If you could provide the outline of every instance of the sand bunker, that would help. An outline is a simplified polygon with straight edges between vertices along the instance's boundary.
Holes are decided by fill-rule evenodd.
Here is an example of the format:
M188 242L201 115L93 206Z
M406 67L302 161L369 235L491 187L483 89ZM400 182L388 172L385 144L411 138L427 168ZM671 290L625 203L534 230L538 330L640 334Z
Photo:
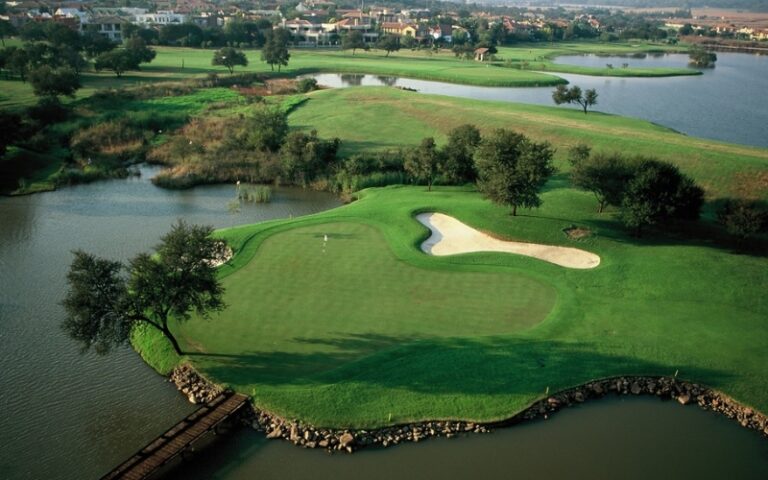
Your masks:
M440 213L424 213L416 216L417 220L431 230L432 235L422 243L421 248L427 254L441 256L475 252L503 252L529 256L565 267L579 269L587 269L596 267L600 262L600 257L590 252L574 248L499 240L466 225L454 218Z

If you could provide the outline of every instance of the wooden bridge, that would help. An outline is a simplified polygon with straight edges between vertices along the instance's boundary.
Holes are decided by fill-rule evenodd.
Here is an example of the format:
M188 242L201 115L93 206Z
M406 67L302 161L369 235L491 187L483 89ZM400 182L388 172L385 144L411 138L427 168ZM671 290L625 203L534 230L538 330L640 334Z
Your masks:
M139 480L147 478L169 462L179 456L195 442L208 433L215 430L221 423L237 414L248 402L248 397L243 395L230 392L225 392L203 406L151 442L137 453L107 474L101 480L114 479Z

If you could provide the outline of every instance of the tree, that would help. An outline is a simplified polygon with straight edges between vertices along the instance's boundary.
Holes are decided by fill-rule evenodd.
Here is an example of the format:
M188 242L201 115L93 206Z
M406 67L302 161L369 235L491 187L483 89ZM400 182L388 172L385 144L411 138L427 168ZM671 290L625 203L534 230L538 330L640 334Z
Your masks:
M62 95L74 97L75 93L81 86L78 73L72 68L67 66L55 68L47 66L41 66L29 72L29 80L33 88L34 94L38 96L55 96Z
M671 219L681 219L692 220L698 218L704 197L704 191L693 182L693 180L681 173L677 167L672 164L649 158L638 159L632 179L628 183L622 199L620 216L626 226L633 229L636 236L641 236L643 227L656 224Z
M597 99L598 95L595 89L589 89L582 93L581 87L574 86L569 89L564 85L558 85L552 95L553 101L558 105L565 103L574 103L579 105L583 108L584 114L587 114L588 107L597 104Z
M448 181L452 183L459 183L476 180L476 174L474 158L475 151L481 140L480 132L474 125L468 124L464 124L451 130L448 135L448 139L447 143L441 151L442 157L441 171Z
M385 50L387 52L386 54L387 58L391 52L400 50L400 44L399 37L395 35L383 35L378 39L376 46L379 49Z
M183 353L169 326L171 318L179 322L188 321L193 311L206 318L211 311L221 310L224 306L222 299L223 290L217 277L213 261L222 257L226 245L211 237L212 227L189 225L180 220L162 239L154 255L143 253L132 259L127 266L119 262L103 259L81 251L76 251L67 278L69 287L63 303L67 315L62 325L64 330L74 339L81 343L83 352L93 347L98 354L107 353L110 349L127 341L134 325L144 323L154 327L166 337L179 355Z
M4 51L5 55L5 64L8 69L15 74L19 75L20 79L24 82L26 81L26 76L29 69L30 59L26 49L15 47L17 46L6 47Z
M266 41L262 50L261 59L270 65L272 71L274 71L274 65L278 66L279 73L281 66L287 66L290 56L287 46L290 33L286 30L282 28L272 30L268 31Z
M0 110L0 159L4 155L8 146L19 140L19 136L21 123L21 117L13 113L2 110Z
M212 65L219 65L224 66L229 70L230 74L233 74L235 65L239 65L244 67L248 65L248 60L244 52L231 47L225 47L214 52L212 61Z
M423 138L419 146L409 151L405 158L404 167L405 171L418 180L423 180L427 182L428 186L428 191L431 191L432 186L440 167L440 157L433 137Z
M494 202L512 207L512 216L516 215L518 206L529 208L538 207L541 203L538 192L555 170L552 161L554 150L548 142L537 143L518 133L504 129L498 129L482 140L475 154L478 177L478 189Z
M5 47L5 38L13 35L17 32L13 25L9 21L5 20L0 20L0 42L2 42L2 46Z
M727 201L724 205L718 212L718 220L723 225L730 234L735 236L742 242L768 229L768 210L757 201L750 201L741 199Z
M114 50L117 45L108 38L92 30L87 29L82 33L81 44L86 56L89 58L95 58L104 53Z
M254 111L252 115L245 118L243 125L242 133L237 136L237 143L249 149L265 152L277 152L281 147L289 130L286 113L280 108L276 106L258 106Z
M358 30L353 30L342 36L342 49L347 50L352 49L354 56L356 49L365 49L366 47L362 34Z
M124 45L125 49L134 59L136 63L136 69L138 69L138 65L142 63L149 63L156 57L156 53L152 48L148 47L144 39L138 36L134 36L125 41Z
M101 54L95 59L94 68L98 71L105 69L113 71L118 78L126 71L139 69L139 65L136 59L131 53L124 49L123 49L106 52Z
M702 68L707 68L714 67L717 60L717 56L715 53L709 52L698 46L694 46L689 50L689 54L690 64L697 67Z
M320 175L327 172L336 162L336 156L340 143L340 139L324 140L317 136L317 131L312 130L309 135L300 131L293 131L288 134L280 150L280 159L284 176L290 181L298 184L305 185Z
M598 201L598 213L602 213L607 205L620 205L628 183L634 175L633 161L619 153L600 153L583 156L575 152L571 157L573 168L571 174L572 181L576 187L592 192Z

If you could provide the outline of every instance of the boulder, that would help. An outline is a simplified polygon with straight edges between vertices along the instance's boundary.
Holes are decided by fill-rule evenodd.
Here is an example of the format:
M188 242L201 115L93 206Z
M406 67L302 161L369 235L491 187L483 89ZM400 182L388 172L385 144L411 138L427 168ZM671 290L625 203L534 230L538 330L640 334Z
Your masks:
M340 445L344 448L347 448L353 445L355 441L355 437L350 433L346 432L339 437L339 441Z

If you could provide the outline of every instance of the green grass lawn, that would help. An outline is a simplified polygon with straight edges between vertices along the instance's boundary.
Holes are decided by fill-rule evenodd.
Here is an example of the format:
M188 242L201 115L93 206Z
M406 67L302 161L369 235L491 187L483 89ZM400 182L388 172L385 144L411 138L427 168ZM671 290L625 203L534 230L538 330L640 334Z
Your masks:
M493 420L512 415L543 395L547 388L554 391L602 377L624 374L672 375L703 382L761 410L768 411L768 381L763 370L768 358L768 303L763 292L768 284L768 259L735 253L706 239L660 235L639 240L627 236L610 214L595 214L593 197L553 181L544 195L543 207L513 218L506 209L491 204L469 188L444 187L430 193L422 187L393 187L366 191L361 201L314 216L234 228L221 233L238 251L233 261L222 269L228 308L209 321L198 319L173 327L190 353L186 358L213 379L253 396L258 406L322 426L367 427L425 419ZM429 258L417 248L429 232L412 218L419 211L444 211L472 226L506 238L579 247L599 254L603 260L596 270L572 270L522 256L492 253ZM594 235L582 241L569 240L561 230L574 224L592 229ZM156 352L145 355L151 363L172 364L173 355ZM139 346L163 342L150 332L135 339ZM322 253L323 234L330 235L326 252Z
M528 70L522 70L484 63L457 59L448 48L434 54L424 51L401 50L387 57L383 51L376 50L356 52L320 49L294 49L288 66L282 69L281 75L291 76L309 73L332 72L398 76L454 83L487 86L549 86L566 82L557 76L532 70L607 76L662 76L695 74L700 73L692 69L633 68L621 69L578 67L551 63L551 58L565 54L594 53L620 54L670 49L664 46L644 43L632 44L610 44L585 42L550 45L529 44L500 48L499 58L516 63L524 61L532 62ZM229 75L226 67L210 65L214 50L173 47L155 47L157 57L139 71L125 73L119 78L109 72L86 71L82 75L83 88L77 92L76 98L88 97L100 89L166 81L175 81L204 76L210 73ZM34 103L36 99L29 84L14 80L0 80L0 107L16 108ZM250 72L273 74L269 66L260 60L260 50L246 50L249 66L236 68L235 73Z
M704 186L710 198L733 195L740 186L736 179L765 176L768 163L768 149L735 145L686 136L646 121L596 112L585 115L578 110L503 102L491 102L413 93L384 87L364 87L320 91L309 94L309 100L293 111L289 119L294 128L315 129L324 137L338 137L342 139L341 154L348 155L417 144L423 137L434 136L439 144L453 127L470 122L486 132L494 128L509 128L540 140L550 141L557 149L558 166L564 173L568 168L565 158L570 146L583 141L597 151L621 151L655 156L675 163Z

